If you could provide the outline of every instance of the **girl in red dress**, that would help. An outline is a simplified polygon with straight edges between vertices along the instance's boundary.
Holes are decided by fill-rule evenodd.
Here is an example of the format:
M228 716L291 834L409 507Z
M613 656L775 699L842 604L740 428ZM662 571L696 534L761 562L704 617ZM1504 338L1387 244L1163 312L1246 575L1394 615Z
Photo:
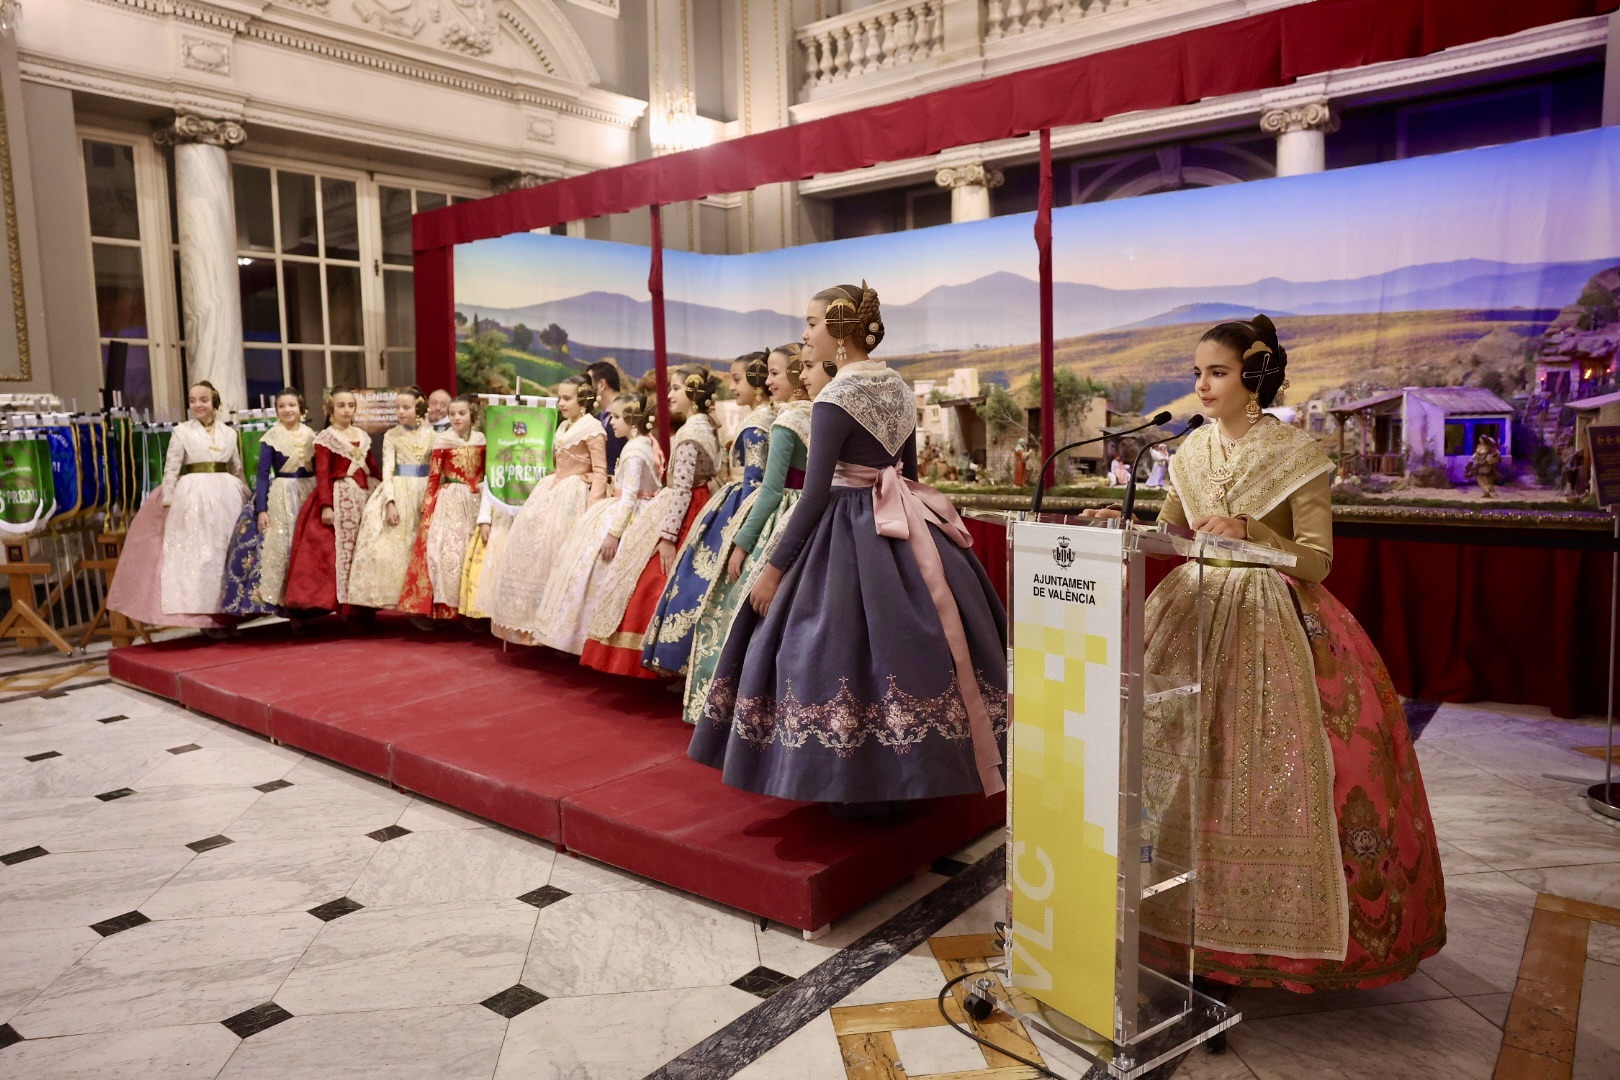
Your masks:
M370 435L353 424L357 409L357 396L347 388L333 388L325 403L328 426L316 436L314 454L316 485L300 510L293 540L282 603L289 609L332 611L346 610L348 599L348 574L371 480L368 458L371 447Z
M469 394L454 398L449 408L450 428L437 435L432 452L428 485L424 498L416 541L398 609L436 620L450 620L459 616L464 561L468 544L477 523L485 461L485 435L474 429L477 418L478 398Z

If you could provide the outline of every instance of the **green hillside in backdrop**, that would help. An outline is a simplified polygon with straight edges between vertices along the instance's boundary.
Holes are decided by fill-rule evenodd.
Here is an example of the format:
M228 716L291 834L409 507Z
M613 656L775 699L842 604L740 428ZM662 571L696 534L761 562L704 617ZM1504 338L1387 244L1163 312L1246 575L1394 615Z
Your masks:
M1290 402L1302 403L1330 389L1418 385L1483 385L1502 388L1506 397L1524 386L1529 341L1543 332L1557 312L1519 309L1506 311L1424 311L1371 314L1276 317L1279 334L1289 353ZM1167 406L1181 412L1193 405L1191 365L1194 348L1205 326L1197 323L1110 331L1056 341L1055 364L1105 383L1121 380L1152 382L1184 380L1188 393ZM978 367L982 379L1004 375L1009 386L1020 387L1039 369L1039 346L1033 345L883 357L909 379L946 379L956 367Z

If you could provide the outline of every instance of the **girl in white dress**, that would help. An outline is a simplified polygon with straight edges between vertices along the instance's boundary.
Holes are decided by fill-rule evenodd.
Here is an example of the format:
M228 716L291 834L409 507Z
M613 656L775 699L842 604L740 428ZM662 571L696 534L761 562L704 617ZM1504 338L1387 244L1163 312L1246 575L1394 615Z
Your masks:
M586 597L597 571L615 558L621 538L639 511L661 488L657 448L648 434L654 416L645 398L631 393L617 398L611 407L613 429L618 438L629 440L621 452L614 474L615 498L597 503L574 526L556 559L537 612L534 638L541 643L578 656L584 648L589 613Z
M213 384L203 380L188 389L189 420L175 427L166 459L162 499L168 510L163 539L162 608L166 613L213 614L222 611L225 561L234 528L247 496L237 431L217 417L221 399Z
M413 386L396 395L398 425L384 433L380 481L365 506L348 577L348 603L373 608L392 608L398 604L414 547L423 499L428 485L429 461L435 438L434 429L426 422L427 400L421 389Z

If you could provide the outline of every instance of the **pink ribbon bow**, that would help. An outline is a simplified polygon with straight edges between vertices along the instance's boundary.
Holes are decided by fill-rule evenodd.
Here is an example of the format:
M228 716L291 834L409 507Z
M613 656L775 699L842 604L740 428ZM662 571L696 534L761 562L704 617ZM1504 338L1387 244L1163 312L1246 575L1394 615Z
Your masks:
M929 486L903 477L893 465L880 469L841 462L835 468L834 483L844 487L872 487L876 531L883 536L908 542L938 614L954 661L963 703L968 716L976 765L985 795L992 795L1005 789L1000 770L1002 758L995 741L993 727L976 678L960 612L944 574L942 561L929 533L929 524L937 525L958 547L971 548L971 536L950 498Z

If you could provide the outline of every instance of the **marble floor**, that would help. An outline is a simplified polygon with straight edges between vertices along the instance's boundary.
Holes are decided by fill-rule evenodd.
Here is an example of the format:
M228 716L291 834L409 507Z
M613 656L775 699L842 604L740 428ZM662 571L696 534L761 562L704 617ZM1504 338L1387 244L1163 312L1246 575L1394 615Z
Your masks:
M0 1077L22 1080L387 1077L391 1080L726 1080L843 1080L847 1077L1020 1077L1037 1075L937 1024L931 999L998 918L1001 836L991 833L814 940L619 872L110 682L98 654L75 660L0 652ZM1596 781L1603 763L1579 751L1602 741L1602 728L1510 706L1418 707L1420 753L1447 872L1450 944L1409 981L1375 991L1307 996L1251 990L1233 998L1245 1016L1224 1054L1192 1053L1173 1072L1191 1080L1564 1076L1587 1080L1620 1077L1620 829L1585 810L1574 778Z

